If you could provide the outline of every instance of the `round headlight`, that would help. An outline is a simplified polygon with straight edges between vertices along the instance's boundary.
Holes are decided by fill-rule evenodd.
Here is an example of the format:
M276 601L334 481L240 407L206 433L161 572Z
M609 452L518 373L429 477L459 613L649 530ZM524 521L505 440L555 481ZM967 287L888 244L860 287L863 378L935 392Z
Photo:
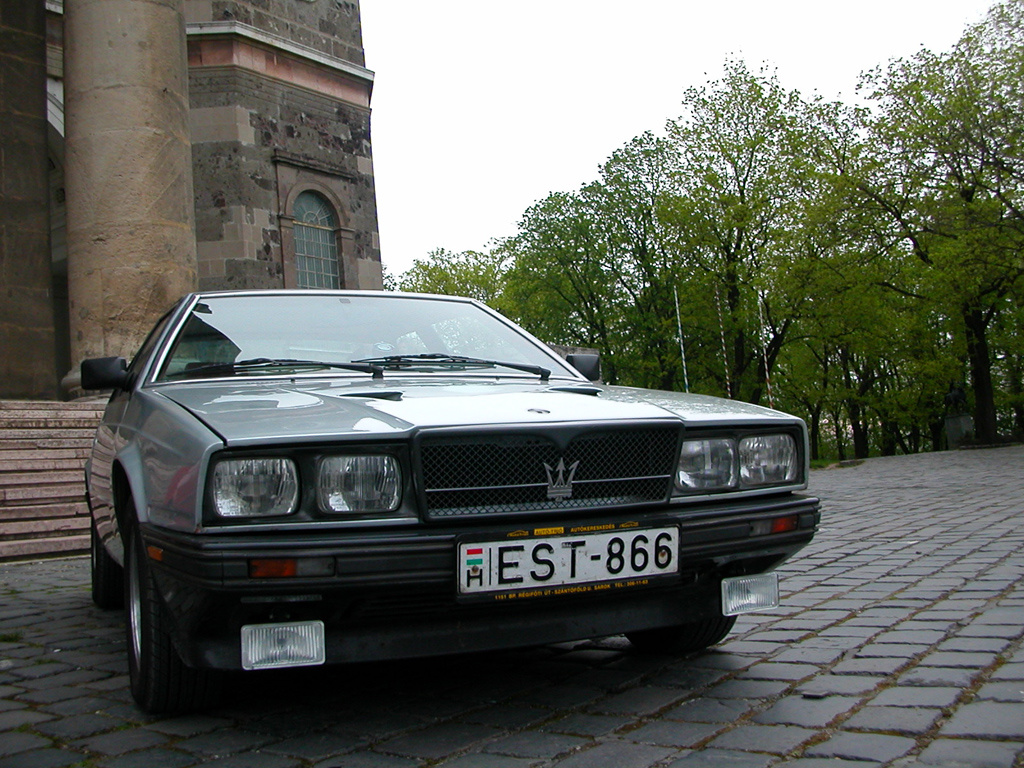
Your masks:
M785 434L747 436L740 440L739 449L741 482L743 486L752 487L794 482L799 475L798 454L795 441L792 436Z
M283 516L293 514L298 507L299 487L296 466L290 459L279 457L228 459L218 463L213 471L212 486L214 509L219 516L232 518L245 517Z
M732 487L736 482L735 443L728 439L699 439L684 441L681 448L676 475L676 484L679 491L716 490Z
M320 506L325 512L374 513L392 512L398 508L401 496L401 475L397 460L389 455L341 455L322 458L320 463L318 477L318 495Z

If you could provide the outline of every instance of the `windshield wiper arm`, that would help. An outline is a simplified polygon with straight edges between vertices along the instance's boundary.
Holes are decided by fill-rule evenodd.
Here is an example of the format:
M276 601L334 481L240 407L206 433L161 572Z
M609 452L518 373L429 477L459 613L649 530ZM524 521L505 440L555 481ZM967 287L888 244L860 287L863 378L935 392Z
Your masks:
M334 362L310 360L291 359L254 358L230 363L212 363L199 365L168 375L167 378L186 378L198 374L234 373L240 371L295 367L324 368L332 368L372 374L373 379L383 379L383 369L380 365L376 365L364 362Z
M457 365L488 367L504 367L529 373L539 376L542 381L548 381L552 372L549 369L536 365L445 354L441 353L427 353L412 355L398 355L361 359L352 362L358 363L373 364L385 367L399 368L415 366L419 363L426 363L442 365Z

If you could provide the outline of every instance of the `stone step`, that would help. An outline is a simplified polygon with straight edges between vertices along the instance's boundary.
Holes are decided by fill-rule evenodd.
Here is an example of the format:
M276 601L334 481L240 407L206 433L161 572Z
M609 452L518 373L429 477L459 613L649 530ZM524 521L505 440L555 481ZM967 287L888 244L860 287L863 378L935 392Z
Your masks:
M50 519L23 521L0 521L0 541L53 537L57 535L68 535L88 533L90 522L88 516L76 516Z
M64 427L21 429L9 429L0 428L0 444L11 446L20 443L31 445L40 440L47 441L61 441L75 445L90 445L96 430L94 425L71 428Z
M60 486L36 486L5 488L0 488L0 518L4 517L4 509L12 507L80 501L84 499L84 481Z
M84 497L84 467L104 405L103 401L93 400L84 402L0 401L0 561L69 554L88 550L89 517Z
M88 516L88 507L83 497L82 499L49 503L16 505L0 508L0 524L4 521L14 521L40 519L50 519L80 516Z
M96 397L84 398L72 401L24 400L0 400L0 411L9 410L13 411L24 410L34 410L68 412L83 410L93 411L97 410L102 411L106 404L106 397Z
M62 556L87 553L89 549L89 533L82 535L72 535L41 538L30 538L6 541L0 541L0 562L21 560L36 559L43 557Z
M0 450L0 477L4 473L27 473L61 471L76 471L82 468L88 452L83 450L82 455L63 457L55 454L59 451L49 452L44 451L24 452L30 454L23 458L13 458L8 456L8 452Z
M4 488L34 486L59 486L84 482L82 471L80 467L74 470L48 470L36 472L0 472L0 489Z
M70 460L79 461L89 457L89 447L72 445L48 447L44 450L31 446L12 448L7 444L0 442L0 467L6 462L11 463L34 459L61 460Z

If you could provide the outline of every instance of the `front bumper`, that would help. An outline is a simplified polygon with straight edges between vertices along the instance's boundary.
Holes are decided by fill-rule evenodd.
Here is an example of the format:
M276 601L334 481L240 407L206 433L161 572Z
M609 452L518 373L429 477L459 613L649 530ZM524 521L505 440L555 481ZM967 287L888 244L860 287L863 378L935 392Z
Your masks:
M640 525L679 524L681 575L625 592L569 595L511 602L459 602L456 593L456 543L461 534L500 534L510 525L451 526L404 531L370 532L366 530L197 534L185 535L153 527L142 528L158 589L169 615L178 651L191 666L225 669L241 669L240 632L243 625L322 620L324 624L327 663L419 657L551 643L682 624L721 615L719 585L723 577L769 572L811 541L819 520L818 499L788 495L704 508L670 508L629 518ZM262 558L309 558L333 564L331 576L250 577L250 562ZM800 520L795 530L766 535L752 535L756 522L789 515Z

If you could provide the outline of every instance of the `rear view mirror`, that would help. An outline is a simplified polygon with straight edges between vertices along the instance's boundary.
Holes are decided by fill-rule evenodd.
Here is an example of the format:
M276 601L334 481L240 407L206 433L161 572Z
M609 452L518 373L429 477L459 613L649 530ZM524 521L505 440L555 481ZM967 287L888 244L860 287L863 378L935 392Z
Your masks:
M127 363L124 357L103 357L83 360L80 367L81 375L81 385L84 390L99 390L123 388L128 380Z
M589 380L595 382L600 380L601 376L600 356L598 354L582 353L574 353L566 355L566 361Z

